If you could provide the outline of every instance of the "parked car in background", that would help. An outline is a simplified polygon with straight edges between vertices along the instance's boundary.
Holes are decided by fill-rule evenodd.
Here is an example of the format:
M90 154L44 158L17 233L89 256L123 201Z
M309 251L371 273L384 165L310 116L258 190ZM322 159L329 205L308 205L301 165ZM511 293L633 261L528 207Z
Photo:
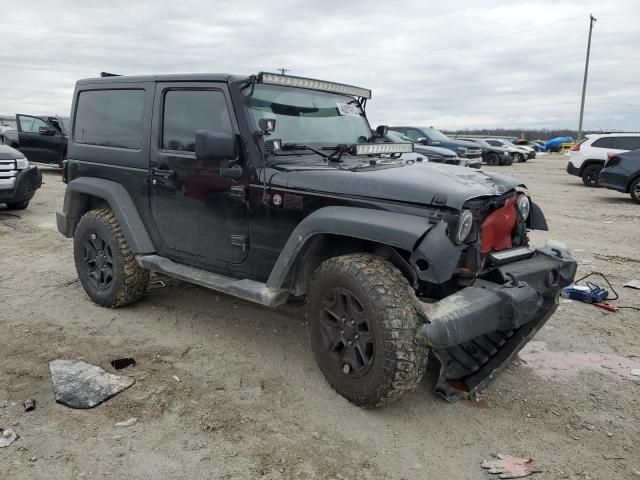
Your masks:
M569 143L574 142L574 138L567 136L559 136L561 137L556 137L546 141L544 144L546 151L553 152L560 152L562 147L562 143Z
M389 130L386 137L391 143L414 143L414 152L410 153L403 153L400 158L404 160L418 160L420 157L429 162L463 166L474 168L480 168L482 164L481 158L462 158L458 156L456 152L449 149L438 147L434 147L417 144L401 133Z
M27 208L37 189L40 188L42 181L42 175L36 166L31 166L23 153L7 145L0 144L0 204L5 203L9 209L20 210Z
M609 153L621 153L632 150L640 149L640 133L607 133L605 134L593 134L589 135L573 146L569 152L569 161L567 167L567 172L572 175L581 177L585 185L591 187L597 187L599 184L599 174L608 158Z
M611 154L599 174L599 185L607 188L625 193L629 193L631 197L635 202L640 203L640 149L618 154Z
M486 139L486 142L493 146L500 147L509 150L513 157L513 162L525 162L529 157L530 152L524 148L518 147L505 140L494 138Z
M492 145L483 139L465 138L459 138L462 140L472 142L481 147L482 151L482 158L484 162L491 166L498 165L509 165L513 164L514 158L512 154L512 149Z
M460 158L469 159L482 162L482 151L477 144L470 142L452 139L441 132L431 127L427 128L400 126L396 127L390 126L388 129L399 132L411 139L415 143L431 147L435 147L446 148L455 152Z
M34 116L22 114L16 114L16 130L8 130L0 133L0 142L10 146L20 151L33 162L48 164L61 165L66 156L67 151L69 118L65 117L53 116Z
M534 150L532 151L539 152L545 151L544 143L542 142L526 140L527 139L517 139L511 143L515 144L516 146L525 147L529 147Z

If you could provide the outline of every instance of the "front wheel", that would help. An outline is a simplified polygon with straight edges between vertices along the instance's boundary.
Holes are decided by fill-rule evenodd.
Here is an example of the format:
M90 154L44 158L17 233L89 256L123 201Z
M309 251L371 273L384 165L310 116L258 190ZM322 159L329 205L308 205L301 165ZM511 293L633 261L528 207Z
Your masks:
M631 197L635 202L640 203L640 178L634 180L630 186L629 192Z
M602 165L588 165L584 170L581 176L583 182L585 186L592 187L599 187L599 173L602 168Z
M515 160L518 164L519 163L524 161L524 155L521 153L516 153L515 156Z
M499 164L500 162L497 154L493 153L490 153L487 158L487 164L490 166L494 166Z
M415 342L415 334L421 322L415 307L415 294L407 281L393 265L375 255L360 253L331 258L320 265L314 274L307 299L307 316L310 326L312 348L317 362L326 379L338 393L356 405L364 407L376 407L397 399L405 393L414 389L424 373L429 352Z
M118 307L133 303L141 298L145 291L149 280L149 272L138 265L133 254L130 250L121 228L111 209L99 209L86 212L80 220L74 234L74 259L79 279L89 297L97 304L107 307Z

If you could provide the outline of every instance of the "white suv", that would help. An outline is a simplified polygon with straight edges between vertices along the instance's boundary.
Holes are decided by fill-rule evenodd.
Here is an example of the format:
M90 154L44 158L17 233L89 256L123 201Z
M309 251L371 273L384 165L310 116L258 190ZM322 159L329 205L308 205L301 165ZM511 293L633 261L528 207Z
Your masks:
M598 187L598 176L600 171L604 166L608 158L608 153L619 153L633 150L640 149L640 133L609 133L605 134L593 134L589 135L571 148L569 152L569 162L567 166L567 172L572 175L580 176L586 186L593 187Z

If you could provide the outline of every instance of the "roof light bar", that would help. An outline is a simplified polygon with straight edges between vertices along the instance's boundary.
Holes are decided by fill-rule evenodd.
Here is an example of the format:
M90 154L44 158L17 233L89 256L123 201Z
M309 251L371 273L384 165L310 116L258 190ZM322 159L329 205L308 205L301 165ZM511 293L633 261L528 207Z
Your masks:
M414 143L380 143L378 144L355 144L355 155L391 154L398 153L410 153L414 151Z
M304 88L342 94L370 99L372 94L371 90L353 86L325 81L293 76L276 74L261 71L258 75L258 81L259 83L300 88Z

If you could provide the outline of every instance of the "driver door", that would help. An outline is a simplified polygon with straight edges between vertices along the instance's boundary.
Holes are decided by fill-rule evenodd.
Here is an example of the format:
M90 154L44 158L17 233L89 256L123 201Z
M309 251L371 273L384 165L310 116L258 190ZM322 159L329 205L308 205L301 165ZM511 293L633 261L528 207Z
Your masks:
M39 117L21 114L17 114L16 117L18 129L19 143L19 149L30 161L42 163L59 163L61 160L61 145L63 140L61 132L57 129L50 125L43 119Z
M248 180L242 149L238 147L239 155L236 163L245 167L245 174L238 179L221 175L221 168L229 166L226 161L196 159L195 148L195 135L197 130L236 134L236 141L239 133L225 84L199 82L195 83L158 83L156 89L150 158L151 210L159 234L164 244L173 255L195 257L203 261L221 261L231 263L242 263L248 254L248 216L244 193Z

